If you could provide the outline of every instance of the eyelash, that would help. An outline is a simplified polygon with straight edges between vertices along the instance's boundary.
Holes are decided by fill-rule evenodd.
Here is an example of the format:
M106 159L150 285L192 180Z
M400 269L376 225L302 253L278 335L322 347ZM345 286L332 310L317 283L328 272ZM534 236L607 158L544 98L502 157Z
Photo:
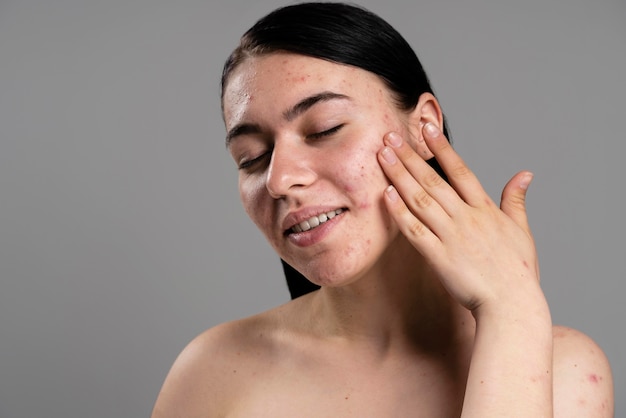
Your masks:
M308 137L312 139L318 139L327 136L329 136L337 132L342 128L344 127L344 124L341 124L325 131L320 132L309 135Z
M240 163L238 168L241 170L245 170L250 168L258 162L270 154L271 150L269 151L264 153L259 156L254 158L250 160L244 161Z
M306 137L309 139L314 139L314 140L333 135L343 128L345 124L341 124L325 131L320 132L311 134ZM244 161L239 164L239 169L244 170L249 169L264 158L271 154L271 150L270 150L250 160Z

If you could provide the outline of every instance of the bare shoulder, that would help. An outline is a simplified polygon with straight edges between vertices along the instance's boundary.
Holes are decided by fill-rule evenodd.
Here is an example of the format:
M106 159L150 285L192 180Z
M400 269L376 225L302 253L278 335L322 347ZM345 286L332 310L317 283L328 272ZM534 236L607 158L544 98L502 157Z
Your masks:
M198 336L187 345L179 355L172 366L161 389L153 410L152 417L173 417L220 416L231 407L238 394L246 390L244 386L255 379L250 379L258 369L271 362L274 351L275 339L272 334L277 332L277 309L241 320L224 323L209 329Z
M555 417L613 417L614 412L613 385L611 370L608 360L603 351L591 338L579 331L561 326L555 326L553 330L554 342L554 393Z

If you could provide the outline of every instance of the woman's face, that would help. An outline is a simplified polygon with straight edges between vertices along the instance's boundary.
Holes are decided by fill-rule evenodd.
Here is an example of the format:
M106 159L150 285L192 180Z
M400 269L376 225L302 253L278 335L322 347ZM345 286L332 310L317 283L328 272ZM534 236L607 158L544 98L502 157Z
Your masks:
M397 109L387 88L378 77L362 69L295 54L275 53L247 59L232 72L225 88L223 100L228 149L239 168L239 191L245 210L281 257L317 284L328 286L347 284L371 270L399 234L384 207L382 196L388 182L377 161L376 153L381 148L383 135L392 130L406 134L406 115Z

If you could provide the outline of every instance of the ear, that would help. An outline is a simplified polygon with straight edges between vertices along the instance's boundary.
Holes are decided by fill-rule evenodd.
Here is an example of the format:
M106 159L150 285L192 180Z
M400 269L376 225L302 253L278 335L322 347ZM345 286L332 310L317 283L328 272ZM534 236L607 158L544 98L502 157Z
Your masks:
M436 98L432 93L422 93L419 98L416 107L409 113L408 126L410 137L410 144L416 151L420 155L426 160L435 157L426 145L423 138L422 129L426 123L430 122L436 125L439 129L443 131L443 114Z

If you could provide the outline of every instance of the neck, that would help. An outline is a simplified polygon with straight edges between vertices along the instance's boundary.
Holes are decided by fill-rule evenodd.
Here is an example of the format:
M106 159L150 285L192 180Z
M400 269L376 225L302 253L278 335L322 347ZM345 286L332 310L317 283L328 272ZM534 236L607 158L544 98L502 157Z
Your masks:
M334 288L324 287L311 298L316 326L321 333L355 342L361 341L384 352L396 346L408 347L427 352L438 352L467 337L475 329L472 314L452 299L413 247L402 237L372 269L351 284Z

